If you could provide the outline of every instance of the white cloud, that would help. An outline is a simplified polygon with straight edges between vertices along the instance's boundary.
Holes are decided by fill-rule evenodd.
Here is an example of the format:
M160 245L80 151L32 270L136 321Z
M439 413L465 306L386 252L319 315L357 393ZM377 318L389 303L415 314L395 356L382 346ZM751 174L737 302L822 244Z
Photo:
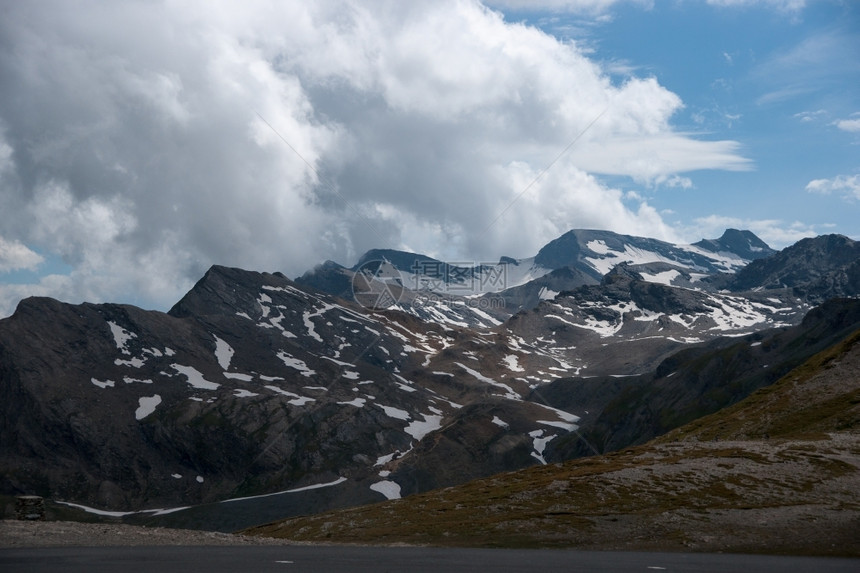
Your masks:
M683 232L689 242L694 242L704 238L712 238L721 235L725 229L730 228L746 229L751 231L764 241L772 248L781 249L807 237L813 237L819 234L814 227L797 221L791 223L779 220L761 220L713 215L696 218L693 226Z
M656 183L667 187L674 188L690 189L694 187L692 180L687 177L683 177L676 175L670 176L662 176L657 178Z
M735 171L745 171L753 169L753 163L739 154L740 145L733 141L719 141L709 142L692 140L682 135L667 132L653 135L642 135L635 137L616 136L610 140L575 149L572 154L578 163L592 172L606 174L625 174L643 182L663 181L680 172L709 168L714 165L719 165L723 169Z
M598 15L606 14L615 4L626 3L638 4L647 7L653 6L653 0L489 0L486 4L495 8L502 9L559 12L563 12L579 14Z
M806 186L807 192L822 194L840 193L847 198L860 199L860 175L839 175L831 179L818 179L810 181Z
M860 117L855 119L847 119L839 120L835 122L836 126L841 130L851 132L860 132Z
M38 265L44 262L44 258L17 240L9 241L0 236L0 273L23 269L30 270L35 270Z
M370 247L410 248L458 259L534 254L545 242L574 227L595 226L668 239L673 233L649 204L600 183L590 173L625 175L641 181L686 186L685 172L700 169L749 169L736 141L708 141L672 129L671 119L684 103L654 78L631 78L621 84L576 46L522 25L505 22L500 15L473 1L401 2L383 0L371 7L354 0L308 3L191 4L22 2L7 5L0 32L0 237L61 258L73 267L70 275L45 280L27 290L68 300L115 300L165 308L213 263L298 275L326 258L349 264ZM521 198L516 197L576 137L574 146ZM580 7L602 11L612 2L584 2ZM7 301L25 291L7 286L1 288ZM514 206L490 226L494 218L515 200Z
M605 14L618 4L638 4L646 8L654 6L654 0L489 0L486 4L501 9L559 12L563 12L596 15ZM708 5L723 8L740 8L761 7L791 14L795 14L802 11L806 6L806 0L705 0Z
M806 0L707 0L708 4L713 6L738 8L761 7L770 8L789 13L796 13L802 11L806 4Z
M521 193L539 173L525 163L515 162L499 169L499 179L513 182L507 193L500 193L498 201L492 207L496 220L484 233L492 242L496 256L503 254L518 257L534 255L541 246L572 228L604 229L629 234L676 241L678 234L665 223L654 208L635 194L626 194L620 190L605 187L592 176L574 166L565 164L546 173L524 193ZM533 240L523 242L523 230Z
M794 117L798 119L803 122L812 122L827 116L829 113L825 110L817 110L815 111L806 111L794 114L793 118Z

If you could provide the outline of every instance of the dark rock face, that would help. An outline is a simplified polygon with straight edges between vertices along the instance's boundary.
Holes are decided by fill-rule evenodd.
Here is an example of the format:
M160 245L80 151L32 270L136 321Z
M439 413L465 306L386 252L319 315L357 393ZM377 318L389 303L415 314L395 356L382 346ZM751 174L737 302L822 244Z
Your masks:
M860 243L840 235L827 235L803 240L765 259L754 261L738 272L729 283L732 290L741 291L757 288L772 289L791 289L796 296L817 304L832 296L856 296L860 287Z

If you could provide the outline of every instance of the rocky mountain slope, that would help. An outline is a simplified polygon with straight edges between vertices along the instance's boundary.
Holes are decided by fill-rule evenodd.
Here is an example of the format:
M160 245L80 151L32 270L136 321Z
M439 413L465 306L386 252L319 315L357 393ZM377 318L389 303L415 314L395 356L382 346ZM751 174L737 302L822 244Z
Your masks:
M275 518L396 498L501 472L627 447L743 399L853 328L858 319L857 300L834 301L807 315L813 301L799 271L793 284L744 282L737 292L725 286L738 275L721 272L768 250L753 235L738 231L686 248L594 231L569 232L531 261L502 259L498 265L520 266L520 280L536 274L536 261L563 256L562 244L575 243L571 257L588 266L562 266L500 292L440 297L428 302L428 291L408 289L401 273L411 255L388 252L347 274L333 265L326 281L313 283L344 294L348 279L349 301L280 275L214 266L167 314L116 304L71 305L44 298L24 299L13 316L0 321L0 494L34 493L128 520L228 530ZM850 239L826 236L756 261L760 265L784 253L816 248L815 298L829 293L854 296ZM759 276L787 274L797 257L788 256ZM393 296L390 305L366 305L362 297ZM499 266L477 265L472 277L499 270ZM500 308L480 307L489 295L499 297ZM422 273L437 263L424 257ZM606 266L599 280L588 274Z
M292 490L334 488L325 508L399 496L418 487L387 480L390 465L408 455L427 435L453 423L478 436L486 421L473 415L476 410L494 411L505 418L509 433L488 453L493 437L452 448L457 471L428 485L451 483L530 463L534 449L532 433L549 425L571 427L577 416L523 399L519 393L464 366L459 376L432 370L430 360L461 341L479 345L474 334L420 322L403 313L371 314L321 293L300 289L283 276L215 267L167 314L121 305L70 305L47 299L23 300L14 315L0 324L0 407L3 411L0 438L0 473L4 493L26 491L110 510L161 508Z
M860 556L857 532L860 521L860 506L856 493L860 487L860 331L856 331L838 344L826 349L776 382L729 408L682 427L651 443L609 454L505 474L404 499L332 513L286 520L254 528L245 533L295 540L370 543L410 543L463 546L518 547L566 547L620 550L738 552Z
M804 239L769 258L755 261L742 269L728 281L728 287L735 291L756 289L771 290L786 289L799 298L816 303L833 296L854 296L860 288L860 243L839 235L829 235Z

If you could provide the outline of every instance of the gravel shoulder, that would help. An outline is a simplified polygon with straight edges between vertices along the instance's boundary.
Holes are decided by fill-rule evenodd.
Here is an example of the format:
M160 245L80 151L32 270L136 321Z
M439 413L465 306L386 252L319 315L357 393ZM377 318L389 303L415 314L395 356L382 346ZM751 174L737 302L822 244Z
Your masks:
M32 521L0 520L0 548L77 546L82 547L121 546L233 546L260 545L295 545L288 540L246 536L216 532L137 526L121 524L101 524L66 521Z

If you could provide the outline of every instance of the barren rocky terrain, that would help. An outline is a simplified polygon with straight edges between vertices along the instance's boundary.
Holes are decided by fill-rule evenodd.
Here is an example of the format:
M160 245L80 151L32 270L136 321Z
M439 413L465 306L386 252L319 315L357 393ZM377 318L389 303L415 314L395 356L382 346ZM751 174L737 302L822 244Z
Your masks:
M330 514L293 519L252 530L256 534L277 536L295 540L358 543L402 543L465 546L513 546L621 550L732 552L860 556L860 502L860 435L834 435L818 440L685 442L642 447L615 454L507 474L409 498Z
M772 386L760 390L740 403L677 429L650 443L609 454L532 468L378 504L273 523L235 534L94 523L0 521L0 547L132 545L220 545L317 543L394 544L501 547L558 547L606 550L685 551L860 556L860 378L860 335L859 331L835 347L822 352Z
M324 540L371 543L423 543L439 545L693 551L860 556L860 335L859 331L839 345L821 353L774 384L727 409L677 429L650 443L609 454L514 472L385 503L326 514L287 520L253 529L250 533L305 541Z
M122 524L86 523L67 521L32 521L0 520L0 548L25 547L74 546L137 546L146 545L159 546L174 545L178 546L201 545L281 545L291 543L287 540L256 537L205 531L134 526Z

